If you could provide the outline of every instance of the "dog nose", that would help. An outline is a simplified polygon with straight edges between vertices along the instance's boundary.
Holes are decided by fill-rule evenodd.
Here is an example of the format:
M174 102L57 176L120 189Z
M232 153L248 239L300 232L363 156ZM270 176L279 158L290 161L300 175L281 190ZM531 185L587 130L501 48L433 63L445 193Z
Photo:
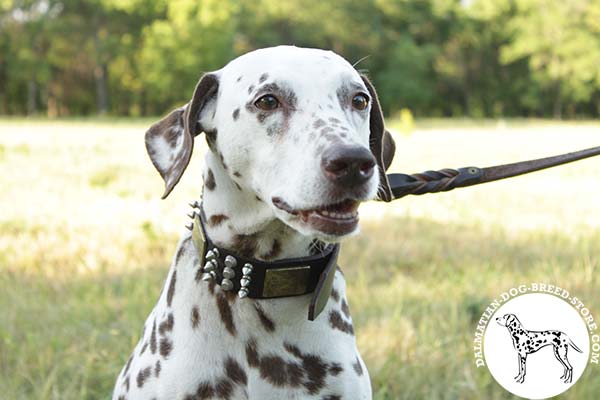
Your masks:
M362 146L340 145L332 146L325 150L322 156L321 165L322 170L327 178L336 184L347 186L356 186L365 183L373 174L376 161L370 150Z

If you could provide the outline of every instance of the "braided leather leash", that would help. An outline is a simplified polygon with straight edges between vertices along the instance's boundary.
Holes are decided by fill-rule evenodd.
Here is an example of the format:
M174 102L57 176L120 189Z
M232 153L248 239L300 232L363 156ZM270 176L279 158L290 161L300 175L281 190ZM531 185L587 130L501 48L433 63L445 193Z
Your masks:
M469 167L454 169L444 169L436 171L428 171L411 175L403 174L387 174L394 200L410 195L418 195L450 191L456 188L465 187L499 180L525 174L591 157L600 155L600 146L575 152L544 158L485 168Z

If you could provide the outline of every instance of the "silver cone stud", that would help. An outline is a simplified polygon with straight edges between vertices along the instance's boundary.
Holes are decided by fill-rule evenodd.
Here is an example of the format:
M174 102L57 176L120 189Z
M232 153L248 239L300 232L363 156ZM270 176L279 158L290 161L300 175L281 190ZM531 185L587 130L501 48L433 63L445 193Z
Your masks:
M204 257L208 260L213 260L217 258L216 254L212 251L214 250L210 250L206 253L206 257Z
M246 287L248 287L251 281L251 280L250 276L244 276L240 281L241 286L245 288Z
M208 272L215 271L215 270L217 266L216 262L213 260L211 260L205 263L203 270L206 272Z
M231 280L224 278L221 283L221 288L226 291L229 291L233 289L233 284Z
M235 276L235 270L229 267L225 267L223 271L223 277L227 279L233 279Z
M224 259L225 267L233 268L237 265L237 261L233 256L229 255Z
M244 298L248 296L249 292L249 288L248 288L251 282L251 274L253 270L253 266L251 264L247 263L243 265L242 271L243 275L240 281L241 288L238 292L238 296L241 298Z
M243 275L250 275L253 269L253 266L251 264L247 263L246 263L242 269Z
M212 280L213 278L213 276L209 273L203 273L201 277L201 280L207 282Z

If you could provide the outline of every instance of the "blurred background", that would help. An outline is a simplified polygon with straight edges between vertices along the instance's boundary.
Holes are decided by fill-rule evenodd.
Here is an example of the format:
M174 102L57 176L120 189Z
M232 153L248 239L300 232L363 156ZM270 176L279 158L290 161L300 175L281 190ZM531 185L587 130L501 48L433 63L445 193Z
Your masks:
M234 57L257 48L285 44L332 49L370 74L379 90L386 113L393 114L405 107L422 117L597 117L600 113L600 2L596 0L460 0L341 0L337 1L217 0L1 0L0 8L0 115L46 115L51 117L106 114L125 116L158 115L188 99L201 72L218 69Z
M361 1L105 0L0 0L0 321L0 399L108 399L116 377L140 335L143 322L156 302L186 219L188 201L199 198L206 145L199 139L191 163L180 184L167 200L160 200L162 182L145 154L144 131L164 113L187 102L201 73L218 69L234 57L256 48L285 44L333 49L373 78L398 148L391 172L411 172L470 165L485 166L551 155L600 145L600 0L365 0ZM600 319L600 157L506 181L441 194L401 199L391 204L367 203L360 207L362 234L345 242L341 257L359 347L371 374L375 399L511 399L485 369L475 369L472 346L475 325L487 304L501 292L521 283L547 282L569 289ZM600 388L599 366L589 365L579 382L560 399L597 399Z

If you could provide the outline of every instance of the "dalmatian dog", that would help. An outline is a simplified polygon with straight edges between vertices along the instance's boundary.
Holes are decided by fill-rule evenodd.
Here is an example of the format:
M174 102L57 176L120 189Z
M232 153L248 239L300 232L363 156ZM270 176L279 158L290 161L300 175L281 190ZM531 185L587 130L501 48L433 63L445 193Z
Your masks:
M504 316L496 318L497 323L502 326L507 327L513 342L513 346L518 351L519 373L514 379L519 383L523 383L526 375L526 363L527 355L534 353L546 346L552 346L556 358L564 368L564 372L561 378L566 383L572 382L573 368L569 362L567 355L569 346L581 354L582 352L565 333L557 330L535 331L525 330L515 314L505 314Z
M358 232L358 207L361 202L391 196L385 172L393 157L394 143L385 127L374 86L342 57L330 51L286 46L252 51L201 77L188 104L171 112L147 131L145 140L150 159L166 183L165 198L178 182L190 160L195 137L203 134L208 146L203 173L202 203L206 234L214 244L242 255L267 262L307 256ZM179 241L161 296L147 319L140 340L117 378L112 400L291 399L347 400L373 398L369 375L357 348L341 269L335 267L332 289L322 313L312 322L305 317L311 294L268 299L241 298L215 283L197 279L201 263L189 231Z

